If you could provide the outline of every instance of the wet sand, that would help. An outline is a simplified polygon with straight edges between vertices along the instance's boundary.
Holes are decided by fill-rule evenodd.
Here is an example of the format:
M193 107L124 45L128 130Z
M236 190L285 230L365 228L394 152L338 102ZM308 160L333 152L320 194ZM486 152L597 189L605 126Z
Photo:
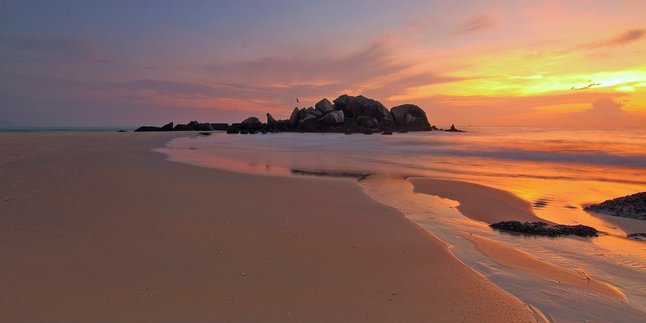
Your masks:
M414 186L414 192L438 196L444 198L459 201L458 210L464 215L474 220L480 221L490 224L502 221L516 220L523 222L533 222L537 221L550 222L537 217L532 208L531 204L509 192L490 187L467 182L452 180L446 180L423 178L411 178L410 180Z
M465 234L464 236L475 244L478 250L491 259L498 263L507 267L519 270L523 272L538 276L546 280L547 283L566 285L573 288L591 291L610 298L617 299L625 299L625 295L617 288L595 277L590 276L585 269L569 270L540 260L530 254L499 242L472 234Z
M536 318L527 306L454 258L443 243L392 209L375 203L351 180L269 177L225 172L165 161L162 155L151 151L179 133L42 133L38 134L0 134L0 257L4 260L0 270L0 316L5 321L328 321L531 321Z

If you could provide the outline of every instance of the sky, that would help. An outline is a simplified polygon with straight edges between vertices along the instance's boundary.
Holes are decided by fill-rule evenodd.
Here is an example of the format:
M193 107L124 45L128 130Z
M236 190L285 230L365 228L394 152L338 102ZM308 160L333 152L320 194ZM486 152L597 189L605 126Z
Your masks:
M249 116L263 117L267 111L277 118L287 118L295 106L308 107L325 97L331 100L343 94L371 96L389 107L404 103L415 103L426 111L431 124L472 126L645 127L646 115L646 0L520 0L386 1L382 0L274 1L148 1L0 0L0 123L27 126L76 126L157 125L172 121L237 122Z

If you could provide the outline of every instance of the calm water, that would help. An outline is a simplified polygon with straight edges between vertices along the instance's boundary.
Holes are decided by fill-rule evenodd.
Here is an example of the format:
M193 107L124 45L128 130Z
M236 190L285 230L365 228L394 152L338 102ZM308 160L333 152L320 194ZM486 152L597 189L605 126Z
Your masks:
M581 210L583 205L646 190L646 130L614 130L519 128L472 128L466 133L435 132L400 134L391 136L373 135L314 134L230 135L219 133L206 137L178 138L159 151L167 154L171 160L235 171L272 175L288 176L296 170L336 173L369 173L375 175L360 183L367 194L380 202L396 208L451 246L451 250L456 256L503 288L557 320L643 320L646 312L646 243L627 240L624 234L632 232L646 232L644 221L593 216ZM555 239L518 237L495 232L483 223L466 218L455 210L456 202L422 194L414 194L406 176L428 177L469 181L510 191L531 202L543 202L534 210L539 217L558 223L590 225L609 234L595 239ZM627 296L627 302L614 301L593 293L574 290L502 267L481 254L463 235L469 233L481 235L528 252L543 260L573 271L584 271L621 289Z
M113 126L99 127L34 127L28 127L12 126L8 127L0 127L0 133L7 132L115 132L121 130L131 131L135 129L135 127L128 126L124 127Z

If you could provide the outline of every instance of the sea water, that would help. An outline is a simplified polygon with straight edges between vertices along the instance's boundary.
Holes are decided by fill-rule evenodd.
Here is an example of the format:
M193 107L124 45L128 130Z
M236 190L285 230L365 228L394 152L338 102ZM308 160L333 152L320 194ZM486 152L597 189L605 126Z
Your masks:
M638 321L646 318L646 242L627 240L626 233L646 231L645 221L613 218L589 214L582 209L584 205L646 190L646 130L620 129L496 128L467 128L468 132L452 133L439 131L391 135L364 135L283 133L262 135L231 135L216 133L210 136L191 136L174 139L161 149L171 160L234 171L280 176L303 174L372 176L359 182L367 194L379 202L394 207L449 245L454 255L504 289L545 313L554 320L625 320ZM481 222L467 218L456 210L457 202L429 195L413 193L408 177L423 177L467 181L505 190L533 203L536 216L556 223L591 225L606 234L594 239L525 237L498 233ZM499 265L480 253L467 238L466 234L476 234L528 252L541 260L590 277L608 282L626 294L627 301L614 300L588 291L567 287Z

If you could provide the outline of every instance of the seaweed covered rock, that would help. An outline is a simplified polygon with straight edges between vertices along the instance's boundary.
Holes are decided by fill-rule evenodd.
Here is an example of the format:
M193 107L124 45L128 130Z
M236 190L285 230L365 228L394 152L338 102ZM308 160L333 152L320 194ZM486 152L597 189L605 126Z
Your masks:
M529 235L533 235L554 237L572 235L583 237L594 237L598 236L598 232L595 228L583 225L550 225L544 222L529 222L507 221L495 223L490 225L490 227L499 230L524 234Z
M628 239L642 241L646 241L646 233L630 233L632 234L628 234L627 237Z
M605 201L599 204L587 206L584 210L618 217L622 217L640 220L646 220L646 191Z

